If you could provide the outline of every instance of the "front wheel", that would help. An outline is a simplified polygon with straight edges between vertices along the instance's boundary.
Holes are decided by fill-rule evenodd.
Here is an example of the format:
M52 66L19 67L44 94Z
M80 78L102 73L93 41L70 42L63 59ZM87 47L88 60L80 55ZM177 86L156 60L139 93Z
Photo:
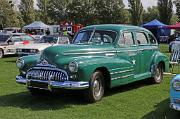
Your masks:
M102 98L104 94L104 78L103 74L99 71L95 71L92 76L91 78L90 85L89 89L85 91L84 95L87 101L92 103L95 102L100 101Z
M4 53L2 49L0 49L0 58L3 58L4 57Z
M154 73L154 77L152 79L153 83L160 84L162 82L163 78L163 68L162 64L158 64L158 65L155 69Z

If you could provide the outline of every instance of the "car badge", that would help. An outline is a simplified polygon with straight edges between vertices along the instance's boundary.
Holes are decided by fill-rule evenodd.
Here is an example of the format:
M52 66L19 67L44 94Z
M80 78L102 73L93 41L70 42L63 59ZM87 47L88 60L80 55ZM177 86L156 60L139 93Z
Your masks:
M45 60L46 59L42 60L41 64L43 65L47 65L49 63Z

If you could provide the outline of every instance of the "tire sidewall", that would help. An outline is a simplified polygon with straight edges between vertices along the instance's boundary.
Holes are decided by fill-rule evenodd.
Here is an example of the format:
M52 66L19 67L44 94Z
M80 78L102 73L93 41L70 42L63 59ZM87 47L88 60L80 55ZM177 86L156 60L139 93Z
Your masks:
M0 58L3 58L4 57L4 53L2 49L0 49Z
M153 77L154 81L153 79L154 83L160 84L162 82L163 78L163 69L162 64L158 64L156 68L155 69L154 79ZM157 77L158 72L159 74Z
M87 92L89 93L86 95L85 96L89 103L90 102L96 102L101 100L104 94L104 78L103 74L99 71L95 71L91 77L90 84L90 86ZM96 81L96 79L99 83L101 87L100 95L98 97L94 95L94 87L93 86L95 81ZM100 77L99 80L97 80L97 76L98 77Z

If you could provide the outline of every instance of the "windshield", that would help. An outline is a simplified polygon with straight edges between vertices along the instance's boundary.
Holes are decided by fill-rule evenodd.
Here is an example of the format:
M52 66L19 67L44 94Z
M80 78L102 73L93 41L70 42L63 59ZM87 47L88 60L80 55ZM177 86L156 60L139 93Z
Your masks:
M98 30L87 30L85 31L80 31L76 36L74 40L75 45L76 44L81 43L85 44L84 43L86 44L91 43L113 43L115 40L116 36L116 32L112 31Z
M0 42L4 42L8 40L7 39L11 36L9 35L0 35Z
M43 36L40 40L35 43L57 43L58 37L50 36Z

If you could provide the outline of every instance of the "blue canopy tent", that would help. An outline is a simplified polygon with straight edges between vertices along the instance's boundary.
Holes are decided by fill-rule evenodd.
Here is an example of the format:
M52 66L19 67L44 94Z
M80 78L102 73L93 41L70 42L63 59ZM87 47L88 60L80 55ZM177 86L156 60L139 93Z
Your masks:
M156 19L154 19L154 20L142 25L143 27L151 31L155 36L159 42L167 42L168 38L168 37L170 34L170 29L167 28L167 25L166 25L162 23Z

